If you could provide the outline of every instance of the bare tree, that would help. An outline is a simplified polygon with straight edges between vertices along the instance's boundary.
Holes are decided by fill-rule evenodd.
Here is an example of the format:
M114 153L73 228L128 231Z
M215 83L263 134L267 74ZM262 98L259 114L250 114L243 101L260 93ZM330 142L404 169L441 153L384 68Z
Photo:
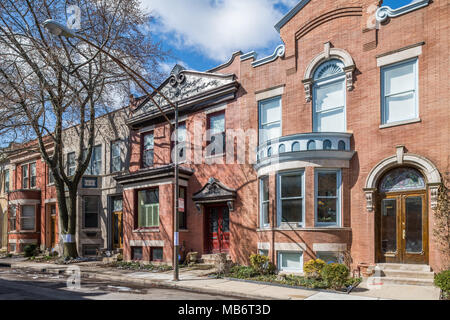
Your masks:
M57 193L61 230L64 240L64 257L78 257L75 241L76 223L76 199L78 186L91 158L95 132L95 118L109 109L118 96L128 96L130 89L130 78L107 55L77 39L67 39L48 34L41 24L48 18L63 22L69 19L67 11L69 5L75 5L81 9L81 29L79 33L132 68L144 74L151 81L159 81L158 64L165 59L166 54L152 38L148 30L151 17L142 11L138 0L1 0L0 8L0 135L16 142L24 142L32 139L37 142L29 145L37 150L53 174ZM63 137L64 128L72 125L79 125L78 153L75 173L69 176L65 168Z

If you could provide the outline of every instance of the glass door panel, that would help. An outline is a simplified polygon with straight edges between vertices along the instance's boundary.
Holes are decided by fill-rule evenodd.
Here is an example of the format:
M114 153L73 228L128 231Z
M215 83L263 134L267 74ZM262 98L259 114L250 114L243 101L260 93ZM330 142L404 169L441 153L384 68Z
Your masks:
M393 253L397 252L397 198L391 199L382 199L381 226L381 247L383 253Z
M407 253L421 253L423 250L423 229L422 231L423 219L422 221L423 216L422 197L418 196L408 197L405 200L405 228L404 232L405 248Z

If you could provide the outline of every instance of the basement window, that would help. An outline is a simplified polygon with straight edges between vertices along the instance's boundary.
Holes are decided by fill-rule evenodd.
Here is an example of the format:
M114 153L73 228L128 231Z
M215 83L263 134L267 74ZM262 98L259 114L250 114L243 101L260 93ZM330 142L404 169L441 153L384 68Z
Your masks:
M141 247L132 247L131 250L131 260L135 261L139 261L143 260L143 248Z
M152 247L151 250L151 261L158 262L162 262L163 260L163 248L161 247Z

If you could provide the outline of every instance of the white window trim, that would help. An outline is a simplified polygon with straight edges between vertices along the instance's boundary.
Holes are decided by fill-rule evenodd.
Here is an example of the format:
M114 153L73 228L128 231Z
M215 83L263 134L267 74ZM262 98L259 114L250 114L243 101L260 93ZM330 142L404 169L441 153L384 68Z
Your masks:
M110 146L110 171L111 175L113 173L122 172L124 169L124 162L122 156L123 147L124 143L124 140L118 139L120 140L111 141ZM113 161L115 157L113 155L113 146L116 144L120 145L119 146L119 152L120 166L120 170L116 171L113 170Z
M265 229L270 228L270 215L269 218L269 224L263 224L264 219L263 218L263 202L262 198L263 192L263 180L267 178L269 183L269 176L264 176L259 178L259 189L260 193L259 194L259 209L260 213L259 216L260 220L260 224L259 224L261 229ZM265 201L269 204L268 208L269 207L270 208L270 191L269 193L269 199Z
M380 69L381 81L380 80L381 88L381 123L380 128L399 125L404 124L414 123L420 121L419 114L420 110L419 109L419 61L417 57L405 60L392 64L384 66ZM393 122L386 122L386 110L385 83L385 71L398 67L402 65L411 63L412 62L416 62L414 64L415 87L414 91L415 111L415 116L409 119L405 119ZM401 94L402 92L399 93L396 93L396 95ZM407 93L408 91L402 93Z
M422 44L417 45L417 46L392 53L384 55L377 57L377 67L382 67L393 64L401 62L409 59L416 58L422 54Z
M315 227L342 227L342 169L328 169L322 168L320 169L316 169L314 173L314 201ZM337 220L336 223L326 223L318 221L318 207L317 203L318 195L318 173L328 173L333 172L337 174L337 187L336 191L337 195L337 211L336 216Z
M277 268L279 271L286 272L296 272L300 273L303 272L303 266L304 256L303 251L292 251L284 250L280 250L278 251L277 252ZM300 254L300 269L290 268L282 268L281 263L282 260L281 257L283 253L293 253Z
M263 144L271 140L263 141L262 143L261 135L263 128L261 127L277 123L279 122L280 136L281 138L283 134L282 130L283 126L282 120L283 118L282 95L278 95L267 99L261 100L258 101L258 145L259 145ZM273 100L279 100L280 115L280 119L281 120L277 121L268 122L264 124L262 124L262 114L261 109L262 109L261 105L262 103L271 101Z
M318 119L317 114L322 112L316 112L316 108L317 104L316 101L317 95L316 93L317 89L324 85L331 84L331 83L343 81L344 101L344 107L336 107L332 109L328 109L324 112L332 112L336 110L343 109L344 121L344 128L343 132L346 132L347 128L346 106L347 102L346 85L346 74L337 75L325 78L324 80L320 80L314 81L313 88L313 132L328 132L326 131L318 130Z
M289 171L281 172L277 173L276 180L276 187L277 219L277 226L280 227L283 225L289 225L303 228L305 225L305 201L306 195L305 197L306 192L305 187L305 170L297 170L293 171ZM281 177L284 175L291 175L294 174L301 174L302 184L302 223L297 223L291 222L293 223L282 222L281 219L282 215L281 194Z

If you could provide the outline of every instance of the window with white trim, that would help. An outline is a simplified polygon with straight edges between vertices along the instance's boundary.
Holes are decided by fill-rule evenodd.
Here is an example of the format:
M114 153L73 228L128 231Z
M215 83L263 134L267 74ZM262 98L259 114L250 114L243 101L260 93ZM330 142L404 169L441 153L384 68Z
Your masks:
M277 176L277 207L278 225L285 224L293 224L297 226L304 226L304 171L297 171L295 172L291 172L279 173Z
M159 227L159 189L150 189L148 190L143 190L138 192L138 228L152 228Z
M117 141L111 142L111 170L110 168L111 173L120 172L123 168L123 164L121 156L122 147L123 145L123 141L118 140L120 141Z
M314 132L346 132L346 79L344 69L344 65L340 60L334 59L321 64L314 73L313 100L313 124Z
M316 253L316 258L319 259L323 260L324 262L328 264L333 263L343 263L343 257L342 253L338 252L323 251L319 251L317 252Z
M24 189L28 189L29 183L29 169L28 165L24 165L20 168L22 168L22 188Z
M341 170L316 170L315 175L315 191L316 225L321 226L340 226L341 220L340 214L341 214Z
M75 152L71 152L67 154L67 175L70 177L74 175L75 174L76 166Z
M278 251L278 270L280 271L295 272L303 272L303 252L299 251L300 252L292 251Z
M101 157L102 152L101 145L99 145L93 147L91 157L87 168L85 172L85 175L100 175L101 173L102 160ZM83 159L86 159L88 153L88 149L84 149L83 152Z
M281 121L282 110L281 109L281 96L277 97L259 101L259 146L273 139L279 138L282 134Z
M30 166L30 188L35 188L36 186L36 163L31 163Z
M418 58L413 59L381 68L382 110L382 124L389 124L404 121L417 119L419 118L418 107Z
M21 207L21 214L20 218L21 230L25 230L30 231L35 230L35 225L36 207L33 205L24 205L22 206Z
M270 226L269 215L269 177L264 177L260 178L260 227L262 228L266 228Z
M10 172L9 170L5 170L4 187L4 191L5 193L9 192L10 188Z

